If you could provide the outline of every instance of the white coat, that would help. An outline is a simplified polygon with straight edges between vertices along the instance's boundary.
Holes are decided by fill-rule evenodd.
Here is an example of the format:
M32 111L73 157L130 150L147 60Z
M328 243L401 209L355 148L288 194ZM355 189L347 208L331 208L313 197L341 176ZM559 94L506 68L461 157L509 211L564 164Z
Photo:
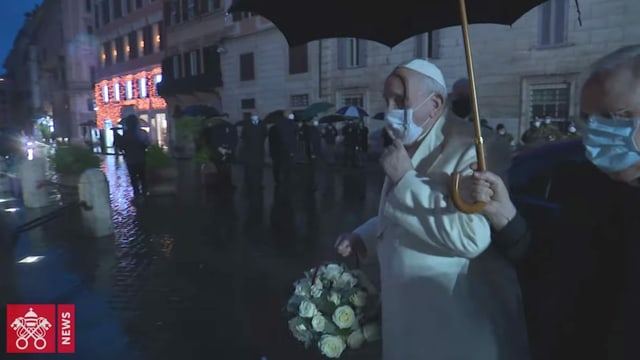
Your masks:
M491 240L490 226L482 214L463 214L454 207L450 195L450 174L460 171L468 175L472 174L469 167L476 159L472 133L468 124L454 124L455 120L440 118L412 156L413 169L394 186L386 180L382 191L378 214L354 231L365 240L368 256L377 255L381 274L383 360L528 360L526 331L519 287L514 269L489 247Z

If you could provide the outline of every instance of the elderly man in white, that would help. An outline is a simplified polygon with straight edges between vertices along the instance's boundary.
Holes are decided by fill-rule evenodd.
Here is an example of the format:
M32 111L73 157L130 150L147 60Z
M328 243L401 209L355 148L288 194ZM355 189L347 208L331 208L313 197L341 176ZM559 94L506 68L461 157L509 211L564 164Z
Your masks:
M384 151L380 161L386 174L378 214L353 232L341 235L336 242L337 251L344 256L355 253L366 259L377 253L381 273L383 360L528 360L527 342L518 286L513 269L499 256L488 249L491 242L491 227L481 214L462 214L452 204L450 193L450 175L456 171L471 175L470 165L476 161L472 132L467 124L453 124L454 120L445 120L447 91L442 72L427 60L416 59L395 69L385 82L384 95L387 103L386 128L396 141Z

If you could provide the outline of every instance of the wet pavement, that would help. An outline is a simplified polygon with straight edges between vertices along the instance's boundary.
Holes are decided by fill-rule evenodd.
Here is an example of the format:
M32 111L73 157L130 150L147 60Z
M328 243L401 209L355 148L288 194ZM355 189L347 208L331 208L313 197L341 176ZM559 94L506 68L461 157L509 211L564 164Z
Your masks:
M0 273L0 301L12 303L71 303L76 305L76 353L72 355L45 354L36 356L16 355L18 359L215 359L322 359L316 349L306 350L289 333L284 306L292 290L292 282L302 276L303 270L329 260L337 260L332 244L338 233L354 228L375 213L383 176L375 165L362 169L322 169L318 175L318 192L307 191L303 169L298 168L291 191L275 193L270 168L265 169L263 198L248 195L242 190L241 169L234 168L234 180L239 189L234 193L208 194L200 187L195 166L187 162L180 164L179 195L153 198L136 207L131 202L132 194L124 164L112 156L106 156L103 167L110 183L116 233L112 238L88 239L80 235L78 215L72 211L51 223L22 235L12 253L2 253ZM14 226L47 211L25 210L5 215ZM344 356L345 359L379 359L379 345L371 345L365 350ZM40 262L27 264L17 263L22 257L45 256Z

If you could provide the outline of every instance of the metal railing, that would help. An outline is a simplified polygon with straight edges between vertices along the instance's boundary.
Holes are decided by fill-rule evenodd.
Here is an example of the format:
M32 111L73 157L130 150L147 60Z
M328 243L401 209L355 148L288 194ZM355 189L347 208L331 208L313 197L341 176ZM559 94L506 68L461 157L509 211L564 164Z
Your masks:
M93 208L84 202L80 201L76 201L59 207L56 209L50 212L20 225L13 229L12 233L14 240L17 240L20 234L27 232L36 228L40 227L57 219L65 215L68 211L79 208L90 212Z

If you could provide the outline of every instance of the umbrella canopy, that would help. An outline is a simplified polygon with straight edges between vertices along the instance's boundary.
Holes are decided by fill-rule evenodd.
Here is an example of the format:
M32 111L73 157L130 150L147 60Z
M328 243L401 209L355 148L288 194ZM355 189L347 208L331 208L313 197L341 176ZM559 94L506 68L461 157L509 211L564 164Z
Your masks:
M334 105L330 103L326 102L320 102L309 105L300 115L301 116L296 116L296 119L301 118L301 120L308 120L322 113L326 112L334 107Z
M234 0L228 12L251 12L259 14L274 23L283 34L292 47L304 44L311 41L329 38L350 37L372 40L391 47L396 46L401 42L416 35L451 26L461 25L459 2L454 0L399 0L390 7L388 3L383 1L357 0L325 0L321 1L279 0ZM486 23L510 25L528 11L547 0L466 0L469 23ZM311 16L303 16L299 14L314 14Z
M273 124L277 122L280 119L284 118L284 110L275 110L268 114L267 115L264 119L262 119L264 123L269 124Z
M149 123L145 120L138 117L138 126L141 128L146 128L150 127ZM119 125L125 125L125 121L126 117L124 119L120 119L117 123Z
M324 116L317 121L321 124L325 124L339 122L345 121L348 119L344 116L339 114L331 114L333 115Z
M349 117L359 118L368 117L368 113L363 109L359 107L355 106L346 106L341 108L335 113L340 114Z
M385 113L383 112L378 112L380 113L376 113L372 118L372 119L379 120L384 120L385 118Z
M219 116L222 114L218 110L213 107L204 105L192 105L180 110L180 115L196 117L200 116L202 117L209 118Z

